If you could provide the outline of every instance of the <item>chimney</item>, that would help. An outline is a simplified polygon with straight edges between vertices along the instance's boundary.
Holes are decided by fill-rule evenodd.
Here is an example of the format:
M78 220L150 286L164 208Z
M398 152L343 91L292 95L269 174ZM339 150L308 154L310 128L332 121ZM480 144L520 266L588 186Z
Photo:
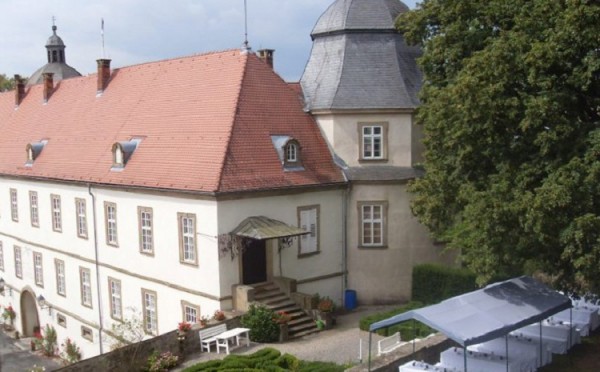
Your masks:
M48 102L49 99L53 92L54 86L53 81L53 77L54 73L52 73L46 72L42 74L43 76L43 94L44 102Z
M23 99L25 95L25 84L23 80L20 75L16 74L15 76L14 74L15 90L15 106L19 106Z
M275 50L271 49L262 49L257 51L258 56L262 61L266 63L267 63L272 69L274 65L273 60L273 55Z
M110 79L110 65L111 59L97 59L97 92L102 93L107 86Z

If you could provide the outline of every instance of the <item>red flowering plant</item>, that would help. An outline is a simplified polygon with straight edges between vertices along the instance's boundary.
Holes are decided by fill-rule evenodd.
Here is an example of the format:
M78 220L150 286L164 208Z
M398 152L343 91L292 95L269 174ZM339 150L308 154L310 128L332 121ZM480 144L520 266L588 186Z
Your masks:
M279 324L287 324L291 319L292 318L290 314L289 314L284 311L279 311L274 314L274 321Z
M191 324L186 321L184 321L179 323L178 324L178 330L181 332L186 332L191 330L192 326Z
M222 321L226 319L225 313L224 312L220 310L217 310L214 312L213 319L217 321Z
M8 319L12 322L15 318L16 317L16 313L13 308L12 305L9 305L9 306L5 308L3 313L2 316L4 319Z

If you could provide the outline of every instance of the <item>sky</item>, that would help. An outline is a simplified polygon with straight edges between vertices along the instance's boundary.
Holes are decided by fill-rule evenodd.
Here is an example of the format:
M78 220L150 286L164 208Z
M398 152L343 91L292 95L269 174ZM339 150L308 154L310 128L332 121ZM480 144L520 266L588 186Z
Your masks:
M66 46L66 62L84 75L97 72L95 60L102 57L101 18L104 19L104 57L112 59L112 68L215 51L240 48L244 40L244 0L0 0L0 36L0 74L29 76L46 62L45 44L52 31L52 16L56 19L57 33L63 40ZM309 56L312 44L310 33L319 17L335 0L247 0L248 37L251 48L255 51L262 48L274 49L275 70L287 81L299 81ZM405 4L414 9L416 0L404 0Z

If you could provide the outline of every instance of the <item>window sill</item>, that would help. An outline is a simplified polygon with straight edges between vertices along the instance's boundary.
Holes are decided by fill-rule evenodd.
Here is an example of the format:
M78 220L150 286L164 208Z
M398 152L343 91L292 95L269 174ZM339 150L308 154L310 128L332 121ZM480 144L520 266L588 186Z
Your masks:
M365 246L362 245L358 246L358 249L365 250L384 250L388 249L388 247L387 245L375 246Z
M306 258L320 254L321 252L322 251L318 250L314 252L304 253L302 253L297 255L297 258L302 259L302 258Z

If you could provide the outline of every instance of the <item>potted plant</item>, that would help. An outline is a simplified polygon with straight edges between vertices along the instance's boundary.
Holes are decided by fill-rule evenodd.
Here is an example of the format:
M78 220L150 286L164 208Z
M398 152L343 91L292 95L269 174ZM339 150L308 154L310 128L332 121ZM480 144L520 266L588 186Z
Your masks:
M213 319L217 321L222 321L226 319L225 313L221 310L217 310L214 312Z
M183 322L178 323L178 332L180 335L184 335L189 331L191 330L192 326L191 324L186 321L181 321Z
M8 319L8 328L12 330L13 324L13 322L16 316L16 313L13 308L11 304L9 306L5 308L2 314L3 320L4 318L5 323L6 323Z
M332 314L335 309L335 303L328 297L320 298L317 306L318 312L318 319L322 321L325 329L330 329L333 324L333 316Z
M201 316L199 321L201 328L206 327L210 319L208 316Z
M280 329L279 336L279 342L286 342L289 338L289 328L288 324L291 319L291 315L283 311L279 311L275 313L273 318L274 322L278 324Z

